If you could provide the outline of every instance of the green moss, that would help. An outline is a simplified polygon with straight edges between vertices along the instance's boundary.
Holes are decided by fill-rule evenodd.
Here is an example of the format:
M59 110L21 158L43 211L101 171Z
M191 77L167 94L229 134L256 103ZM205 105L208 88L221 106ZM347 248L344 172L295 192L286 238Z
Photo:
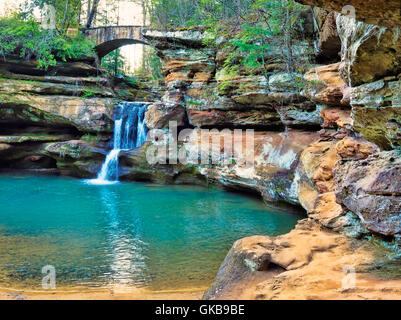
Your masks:
M93 134L88 133L86 134L85 135L81 137L81 140L85 141L89 143L97 143L99 141L99 137L97 135L93 135Z
M220 95L229 95L232 90L236 88L235 87L232 81L224 81L218 84L217 90Z
M190 105L197 106L201 106L202 104L201 102L193 100L188 100L186 103Z

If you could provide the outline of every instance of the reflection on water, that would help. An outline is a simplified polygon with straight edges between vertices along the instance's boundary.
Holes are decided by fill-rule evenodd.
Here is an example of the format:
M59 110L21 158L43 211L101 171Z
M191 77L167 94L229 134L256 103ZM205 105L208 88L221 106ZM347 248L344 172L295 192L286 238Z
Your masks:
M89 185L75 179L52 177L22 177L0 176L0 285L36 288L41 284L43 266L52 265L56 267L57 286L95 286L124 285L157 289L174 289L205 286L210 284L229 249L235 240L247 236L258 234L276 235L288 232L294 227L300 216L274 211L265 207L261 201L236 194L196 187L173 186L157 187L152 185L119 183L114 185L100 186Z
M107 228L109 249L111 261L111 273L105 275L113 284L126 285L143 285L147 283L146 271L147 267L146 265L145 248L147 244L141 240L141 220L136 217L134 212L133 214L136 222L129 231L124 228L124 224L119 221L119 213L116 204L116 200L117 196L113 188L99 187L100 200L105 212L108 226Z

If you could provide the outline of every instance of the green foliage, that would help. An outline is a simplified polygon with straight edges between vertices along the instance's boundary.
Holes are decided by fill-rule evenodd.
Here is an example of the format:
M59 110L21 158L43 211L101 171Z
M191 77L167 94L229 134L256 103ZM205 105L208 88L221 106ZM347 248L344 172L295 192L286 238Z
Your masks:
M84 92L81 96L81 98L91 98L96 96L97 94L98 93L92 90L88 90Z
M211 27L218 21L234 18L239 18L247 12L254 0L174 0L146 0L145 6L150 17L152 25L159 28L196 27L200 26Z
M141 77L145 77L149 78L149 80L154 82L156 85L159 81L164 79L162 72L162 64L160 59L157 55L155 50L154 49L149 47L145 47L145 49L142 68L138 69L136 73L136 74Z
M109 71L112 76L116 77L120 75L123 75L124 73L123 69L125 64L124 58L121 54L120 50L118 49L111 52L102 59L102 67Z
M55 17L56 29L58 33L62 35L66 35L68 28L77 28L79 25L79 21L81 13L82 0L31 0L27 1L24 1L20 7L20 12L19 14L22 19L27 20L33 19L33 13L35 9L42 10L51 5L55 10Z
M292 33L296 23L302 23L302 20L298 19L301 6L296 4L293 0L255 0L252 6L253 15L248 22L243 24L240 32L237 33L230 42L236 49L227 59L226 63L228 64L232 62L233 57L243 56L240 63L251 72L262 70L265 77L268 78L268 65L273 61L269 61L269 53L272 49L271 44L273 38L280 35L284 41L282 42L283 52L287 57L287 65L290 72L294 68L292 59Z
M128 76L130 77L125 77L124 80L126 83L132 87L136 87L140 86L140 81L134 76Z
M189 100L188 99L187 104L194 106L201 106L201 102L194 100Z
M98 142L98 137L95 135L88 133L84 135L81 138L81 140L85 141L89 143L93 143L91 144Z
M38 23L33 20L29 20L25 21L18 17L7 17L5 18L0 18L0 54L4 57L10 54L18 54L21 58L29 60L34 58L38 63L38 68L47 69L48 67L56 65L57 61L64 61L71 59L81 58L85 56L91 56L94 54L93 49L94 45L82 35L71 38L62 35L56 30L43 30Z
M147 8L153 25L158 28L197 27L201 26L207 30L204 45L221 49L221 44L225 42L225 46L231 52L227 58L225 68L236 66L241 66L242 70L248 73L262 73L267 79L269 70L268 66L272 64L271 58L272 40L278 36L282 39L281 43L275 45L280 47L286 60L289 72L295 70L292 49L292 40L296 30L302 29L303 20L299 17L303 7L292 0L168 0L147 0ZM225 89L230 85L226 83L221 85L221 89Z

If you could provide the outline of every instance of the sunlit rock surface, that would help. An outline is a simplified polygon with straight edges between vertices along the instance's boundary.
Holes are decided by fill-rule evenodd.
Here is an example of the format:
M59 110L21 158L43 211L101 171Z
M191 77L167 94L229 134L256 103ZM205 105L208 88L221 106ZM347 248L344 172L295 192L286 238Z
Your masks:
M399 261L390 259L375 245L366 241L353 240L346 236L333 232L328 231L312 220L302 220L291 233L277 237L255 236L239 240L232 247L222 265L212 286L206 291L204 298L210 300L232 299L245 300L283 300L300 299L304 300L357 299L399 299L401 287L401 279L387 278L383 274L391 274L393 266ZM350 274L353 278L344 278Z

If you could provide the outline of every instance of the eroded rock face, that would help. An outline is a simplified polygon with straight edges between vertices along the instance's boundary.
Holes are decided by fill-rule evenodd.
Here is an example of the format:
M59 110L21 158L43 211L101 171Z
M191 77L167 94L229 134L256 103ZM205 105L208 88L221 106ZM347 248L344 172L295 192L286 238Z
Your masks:
M342 42L342 48L341 52L342 58L340 69L341 74L349 86L356 86L374 81L390 75L398 75L401 71L401 40L399 27L393 28L386 28L375 25L371 25L360 22L346 16L338 15L337 20L338 31Z
M391 78L381 80L354 88L351 91L352 116L355 130L359 132L368 140L376 144L385 150L389 150L401 147L401 81Z
M222 40L217 51L206 47L202 41L206 36L202 31L150 32L144 35L157 49L162 61L163 71L168 89L162 100L163 104L182 106L187 109L189 123L196 127L207 127L216 126L237 127L250 126L268 130L274 127L286 127L298 128L303 126L316 127L322 123L319 107L300 93L299 84L302 74L291 74L286 71L286 60L282 53L282 37L272 38L272 45L269 51L267 60L272 61L271 65L266 66L269 72L268 78L261 72L252 76L243 70L235 74L228 74L223 67L224 61L229 53L223 45L226 40ZM313 59L312 38L308 33L308 39L295 39L293 45L294 62L301 69Z
M380 149L376 145L365 140L360 138L346 137L344 139L337 143L336 148L336 153L344 160L360 160L368 158L371 155L379 153Z
M317 18L317 21L319 29L318 52L317 51L318 56L321 60L330 61L338 61L341 48L341 40L338 33L337 29L336 20L336 13L332 12L327 13L327 12L322 13L315 10L315 17L321 17L321 19Z
M386 1L370 0L297 0L297 2L308 5L320 7L330 11L334 11L345 14L350 13L355 14L356 18L367 23L388 27L401 26L401 5L398 0L388 0ZM356 9L351 12L349 7L347 11L346 6L352 6Z
M268 112L264 110L251 110L247 111L237 110L230 110L226 111L220 110L214 110L202 111L190 109L188 112L188 116L190 124L197 127L247 127L266 127L270 126L275 127L282 127L281 119L275 110Z
M96 80L90 77L84 80L84 74L77 78L66 76L44 76L32 75L26 70L27 74L11 73L10 69L15 72L13 62L6 63L0 62L0 71L3 77L0 82L0 122L7 123L15 123L57 127L71 126L82 132L112 132L113 128L112 111L116 102L113 91L103 79ZM22 66L27 65L34 68L34 62L21 62ZM67 68L64 64L56 67ZM69 66L74 70L74 62Z
M230 150L224 149L224 133L212 132L208 134L198 135L197 131L192 138L198 141L199 150L194 150L194 144L190 141L183 145L191 156L209 155L209 150L213 151L210 156L215 165L202 165L201 160L197 158L190 159L190 163L196 163L200 168L200 172L211 181L216 181L220 184L230 189L245 190L253 191L261 194L266 201L272 203L285 202L299 205L298 194L298 181L295 173L299 162L300 154L310 143L318 139L318 135L311 132L290 131L285 133L265 132L255 132L253 141L247 141L246 134L236 137L230 136L238 147L242 145L242 154L230 154Z
M362 223L368 230L385 235L393 235L401 233L401 157L399 151L377 153L364 160L339 162L336 166L335 171L336 191L337 201L349 210L357 214L360 218Z
M71 126L83 132L112 132L113 123L112 118L112 111L116 101L113 99L101 99L97 98L85 99L73 97L59 96L19 95L13 95L9 96L4 94L0 98L0 122L17 122L31 124L58 126Z

